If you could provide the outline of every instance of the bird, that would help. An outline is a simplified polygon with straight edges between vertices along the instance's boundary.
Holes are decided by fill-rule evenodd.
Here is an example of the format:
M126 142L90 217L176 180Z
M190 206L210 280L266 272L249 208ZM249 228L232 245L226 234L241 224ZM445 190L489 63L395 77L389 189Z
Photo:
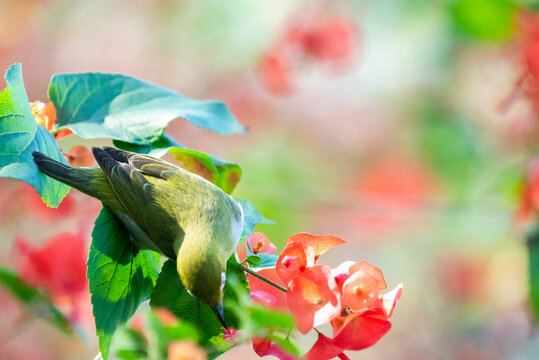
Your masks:
M226 279L226 263L238 244L243 228L243 211L241 205L215 185L200 176L168 162L143 154L139 154L110 147L92 147L92 153L99 167L75 168L55 160L39 152L33 152L34 161L41 172L86 194L99 200L110 209L131 234L131 239L138 248L156 251L169 258L176 260L179 277L187 291L202 302L210 306L222 324L227 329L223 309L223 296Z

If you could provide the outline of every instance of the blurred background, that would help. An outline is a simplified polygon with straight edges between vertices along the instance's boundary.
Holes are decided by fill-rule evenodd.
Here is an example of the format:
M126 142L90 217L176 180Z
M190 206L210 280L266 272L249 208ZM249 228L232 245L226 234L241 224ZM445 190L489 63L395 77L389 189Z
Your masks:
M219 0L201 1L143 0L117 1L34 0L0 0L0 72L21 61L29 100L47 101L47 86L53 72L119 72L159 84L194 98L215 98L225 102L249 132L224 138L176 119L166 131L187 146L239 163L244 172L234 196L251 200L266 217L278 223L256 227L281 249L287 236L297 232L336 235L350 242L325 254L320 261L335 266L346 260L366 260L383 270L390 288L404 282L404 294L392 319L393 328L377 345L361 352L347 352L352 359L536 359L539 355L539 340L531 324L527 308L527 251L523 236L529 211L520 199L528 165L538 141L539 15L535 15L533 1L486 0L436 1L423 0L275 1ZM9 295L0 289L0 359L93 359L97 348L83 267L92 226L101 204L73 190L57 211L45 208L30 187L14 180L0 179L0 264L34 276L28 259L48 258L51 275L74 262L76 282L48 286L55 303L78 324L79 335L70 337L55 330L47 323L25 313ZM257 359L256 355L247 344L225 354L224 359ZM73 250L54 244L54 236L76 238L82 245ZM316 338L312 335L299 345L306 351Z

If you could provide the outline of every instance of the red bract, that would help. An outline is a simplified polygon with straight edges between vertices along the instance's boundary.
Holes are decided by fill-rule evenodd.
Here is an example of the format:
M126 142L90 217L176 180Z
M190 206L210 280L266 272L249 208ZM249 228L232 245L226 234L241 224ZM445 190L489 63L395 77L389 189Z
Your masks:
M270 341L270 340L259 337L255 337L252 339L253 343L253 350L261 357L271 355L269 356L274 356L281 360L298 360L297 358L284 352L278 345Z
M20 195L21 203L24 204L24 210L40 217L46 220L53 220L67 217L74 212L75 206L73 198L71 194L68 194L63 200L57 208L50 208L42 201L39 195L32 186L24 183L21 186L19 191Z
M336 283L331 273L331 269L325 265L318 265L307 269L300 274L296 276L289 282L287 295L288 303L290 309L298 330L304 334L308 333L313 327L329 322L341 313L341 303Z
M288 58L284 53L276 50L264 56L260 62L259 69L260 77L263 84L270 92L279 95L285 95L289 94L293 91L293 87L291 79L292 77L292 67Z
M331 359L336 356L345 356L342 351L349 350L361 350L369 347L373 345L390 330L391 324L389 320L402 293L402 285L400 285L377 300L367 311L359 312L344 312L344 316L338 316L332 322L334 338L330 338L320 333L318 340L305 356L305 360L324 360Z
M234 344L239 337L241 333L241 331L237 330L232 327L228 327L230 328L226 329L223 335L223 340Z
M277 273L286 285L287 283L302 272L307 268L313 266L318 257L333 247L340 244L347 243L343 240L334 236L318 236L305 233L299 233L289 237L286 241L287 245L281 254L277 262L276 267Z
M260 253L266 253L271 254L275 253L276 249L275 245L271 243L263 233L258 232L254 232L247 238L246 242L251 252L255 254Z
M345 281L342 288L344 303L351 311L358 311L372 305L378 298L379 291L387 288L383 275L380 269L377 268L365 261L361 261L349 267L349 277Z
M22 278L29 283L43 288L54 298L67 297L70 301L74 301L78 296L83 294L87 291L86 268L87 248L85 237L82 233L77 234L61 233L48 240L42 247L38 248L28 243L26 239L19 235L16 240L16 247L20 255L19 266L19 272Z
M326 21L321 21L298 29L299 40L304 53L320 61L332 62L340 64L351 59L355 49L355 30L353 25L341 18L333 18Z
M271 300L267 305L271 308L282 310L288 309L286 293L253 276L249 275L247 277L251 294L255 293L265 293L273 297L275 301ZM264 269L257 273L272 281L280 285L284 285L279 277L278 277L275 269Z
M537 216L539 213L539 158L535 158L530 161L527 168L524 181L524 185L522 195L521 203L519 211L519 217L523 220L527 220L533 215Z

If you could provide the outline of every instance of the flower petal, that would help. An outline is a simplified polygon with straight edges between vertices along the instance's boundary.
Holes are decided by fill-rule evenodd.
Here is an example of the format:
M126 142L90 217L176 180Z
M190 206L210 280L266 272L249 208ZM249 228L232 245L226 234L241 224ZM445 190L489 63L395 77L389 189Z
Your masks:
M315 260L320 256L335 246L342 244L347 243L347 242L337 237L329 235L313 235L306 233L298 233L293 235L286 239L286 244L291 244L297 242L301 244L305 247L311 246L314 250Z
M270 340L259 337L255 337L252 339L253 343L253 350L261 357L271 355L269 356L274 356L281 360L298 360L297 358L284 352L277 344L271 342Z
M380 317L380 312L376 310L359 313L353 313L348 315L330 343L335 346L348 350L361 350L370 347L380 340L391 328L391 323L387 320ZM335 320L342 321L341 317Z
M399 285L389 292L383 295L382 298L382 305L385 313L388 320L390 319L397 304L402 294L403 288L403 284L399 284Z
M342 289L344 303L351 311L357 311L368 308L378 300L378 293L379 291L377 279L371 276L366 276L360 270L350 276L344 283Z
M277 260L276 269L277 273L284 283L287 284L296 276L307 269L307 267L313 266L315 261L314 248L311 246L304 246L304 244L294 242L287 245Z
M319 265L307 269L303 272L292 279L289 283L287 295L288 304L297 327L300 332L304 334L308 333L313 327L329 322L341 313L341 301L338 293L338 289L329 267L325 265Z
M362 261L352 265L349 269L349 274L351 275L357 272L362 272L365 276L369 276L375 278L378 282L378 290L382 290L387 288L387 285L384 279L382 271L376 267L372 265L366 261Z
M316 342L313 346L303 357L304 360L327 360L332 359L340 355L343 351L343 349L337 346L332 344L332 340L321 333L318 333L318 338Z

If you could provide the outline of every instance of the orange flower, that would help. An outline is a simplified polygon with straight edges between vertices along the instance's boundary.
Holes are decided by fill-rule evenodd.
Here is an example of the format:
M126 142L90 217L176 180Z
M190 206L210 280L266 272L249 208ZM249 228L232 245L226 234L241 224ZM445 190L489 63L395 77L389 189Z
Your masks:
M349 276L344 283L342 288L344 303L351 311L358 311L372 305L378 298L379 291L387 288L383 275L380 269L377 268L365 261L363 261L352 265L349 269Z
M296 357L288 354L281 349L281 347L267 339L260 337L255 337L252 339L253 343L253 350L261 357L271 355L269 356L274 356L281 360L298 360Z
M287 297L289 306L296 325L301 333L306 334L314 327L331 321L341 313L341 303L336 283L331 273L331 269L325 265L318 265L307 269L290 281L288 287Z
M305 233L299 233L289 237L286 241L287 245L279 257L276 266L277 273L286 285L291 280L309 267L313 266L318 257L326 252L333 247L340 244L347 243L343 240L334 236L318 236Z
M30 106L34 117L37 123L49 131L51 131L56 120L56 114L54 106L51 102L45 103L38 101L30 102Z
M396 305L402 293L402 285L400 285L377 300L368 310L361 312L344 312L342 316L336 317L332 322L334 336L331 338L319 333L319 337L317 341L304 357L305 360L326 360L331 359L336 356L343 358L344 354L342 354L344 350L361 350L369 347L373 345L378 341L390 330L391 326L390 319Z
M539 215L539 157L538 157L531 160L528 165L526 171L520 207L518 213L518 217L522 220L529 220L530 217Z
M174 341L169 344L168 349L168 360L206 360L207 356L206 352L196 344L192 342L188 341Z
M71 148L67 155L67 160L70 165L74 167L90 167L93 163L94 159L92 154L85 146L76 145Z

